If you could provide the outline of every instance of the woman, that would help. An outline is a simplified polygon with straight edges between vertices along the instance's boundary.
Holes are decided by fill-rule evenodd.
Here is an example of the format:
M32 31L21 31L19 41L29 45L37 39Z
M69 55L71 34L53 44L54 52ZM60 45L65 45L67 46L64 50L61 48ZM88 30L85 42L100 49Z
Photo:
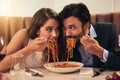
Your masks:
M7 47L7 52L6 56L0 63L0 71L4 71L10 68L11 67L10 64L10 56L13 55L20 55L22 54L25 58L25 63L27 67L39 67L43 65L46 61L47 56L47 52L48 40L54 39L55 40L61 40L59 39L60 37L58 36L62 34L60 34L62 30L63 29L60 29L59 25L58 16L56 12L48 8L43 8L39 10L34 14L31 24L28 30L27 29L23 29L17 32L14 36L10 42ZM58 42L59 44L59 41Z

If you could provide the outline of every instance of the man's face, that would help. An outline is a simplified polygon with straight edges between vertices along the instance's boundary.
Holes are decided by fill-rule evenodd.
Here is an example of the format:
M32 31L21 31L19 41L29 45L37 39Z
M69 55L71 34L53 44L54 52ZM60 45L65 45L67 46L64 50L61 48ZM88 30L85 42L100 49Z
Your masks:
M69 17L65 19L64 19L63 23L64 27L63 28L65 35L65 36L70 37L80 37L85 34L86 30L88 31L88 26L87 28L84 24L84 28L82 28L82 23L77 17L71 16Z

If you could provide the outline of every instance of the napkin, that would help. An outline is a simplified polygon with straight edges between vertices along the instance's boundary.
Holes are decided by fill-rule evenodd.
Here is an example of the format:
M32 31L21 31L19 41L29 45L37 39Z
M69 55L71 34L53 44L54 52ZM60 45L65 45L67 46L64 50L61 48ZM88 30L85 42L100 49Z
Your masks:
M94 74L93 68L88 67L84 67L80 69L79 75L82 76L86 76L89 77L87 76L92 77Z

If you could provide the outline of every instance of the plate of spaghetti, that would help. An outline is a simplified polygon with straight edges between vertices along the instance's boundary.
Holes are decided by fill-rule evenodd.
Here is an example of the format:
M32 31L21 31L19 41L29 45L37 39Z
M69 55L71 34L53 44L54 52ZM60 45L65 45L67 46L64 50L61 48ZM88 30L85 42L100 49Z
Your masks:
M68 61L69 62L63 61L65 62L54 62L56 63L53 62L44 64L43 66L48 70L53 72L62 73L67 73L76 71L83 67L83 63L78 62Z

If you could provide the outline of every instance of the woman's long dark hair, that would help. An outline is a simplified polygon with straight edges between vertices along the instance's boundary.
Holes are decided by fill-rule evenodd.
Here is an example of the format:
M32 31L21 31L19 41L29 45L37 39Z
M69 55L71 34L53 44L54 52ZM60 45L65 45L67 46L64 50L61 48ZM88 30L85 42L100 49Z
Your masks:
M32 19L31 24L28 30L28 34L31 39L33 39L37 37L39 36L36 34L39 29L44 25L47 20L52 18L53 19L57 20L58 22L58 14L56 12L49 8L43 8L39 10L34 14L34 15Z
M49 8L43 8L39 10L34 14L34 15L32 19L30 27L28 29L28 34L31 39L33 39L39 36L36 34L39 29L43 26L48 19L54 19L59 22L59 32L58 43L58 45L59 57L62 52L63 54L63 49L62 51L63 47L62 42L63 44L62 40L63 42L63 36L62 27L60 27L61 26L60 23L58 15L56 12Z

